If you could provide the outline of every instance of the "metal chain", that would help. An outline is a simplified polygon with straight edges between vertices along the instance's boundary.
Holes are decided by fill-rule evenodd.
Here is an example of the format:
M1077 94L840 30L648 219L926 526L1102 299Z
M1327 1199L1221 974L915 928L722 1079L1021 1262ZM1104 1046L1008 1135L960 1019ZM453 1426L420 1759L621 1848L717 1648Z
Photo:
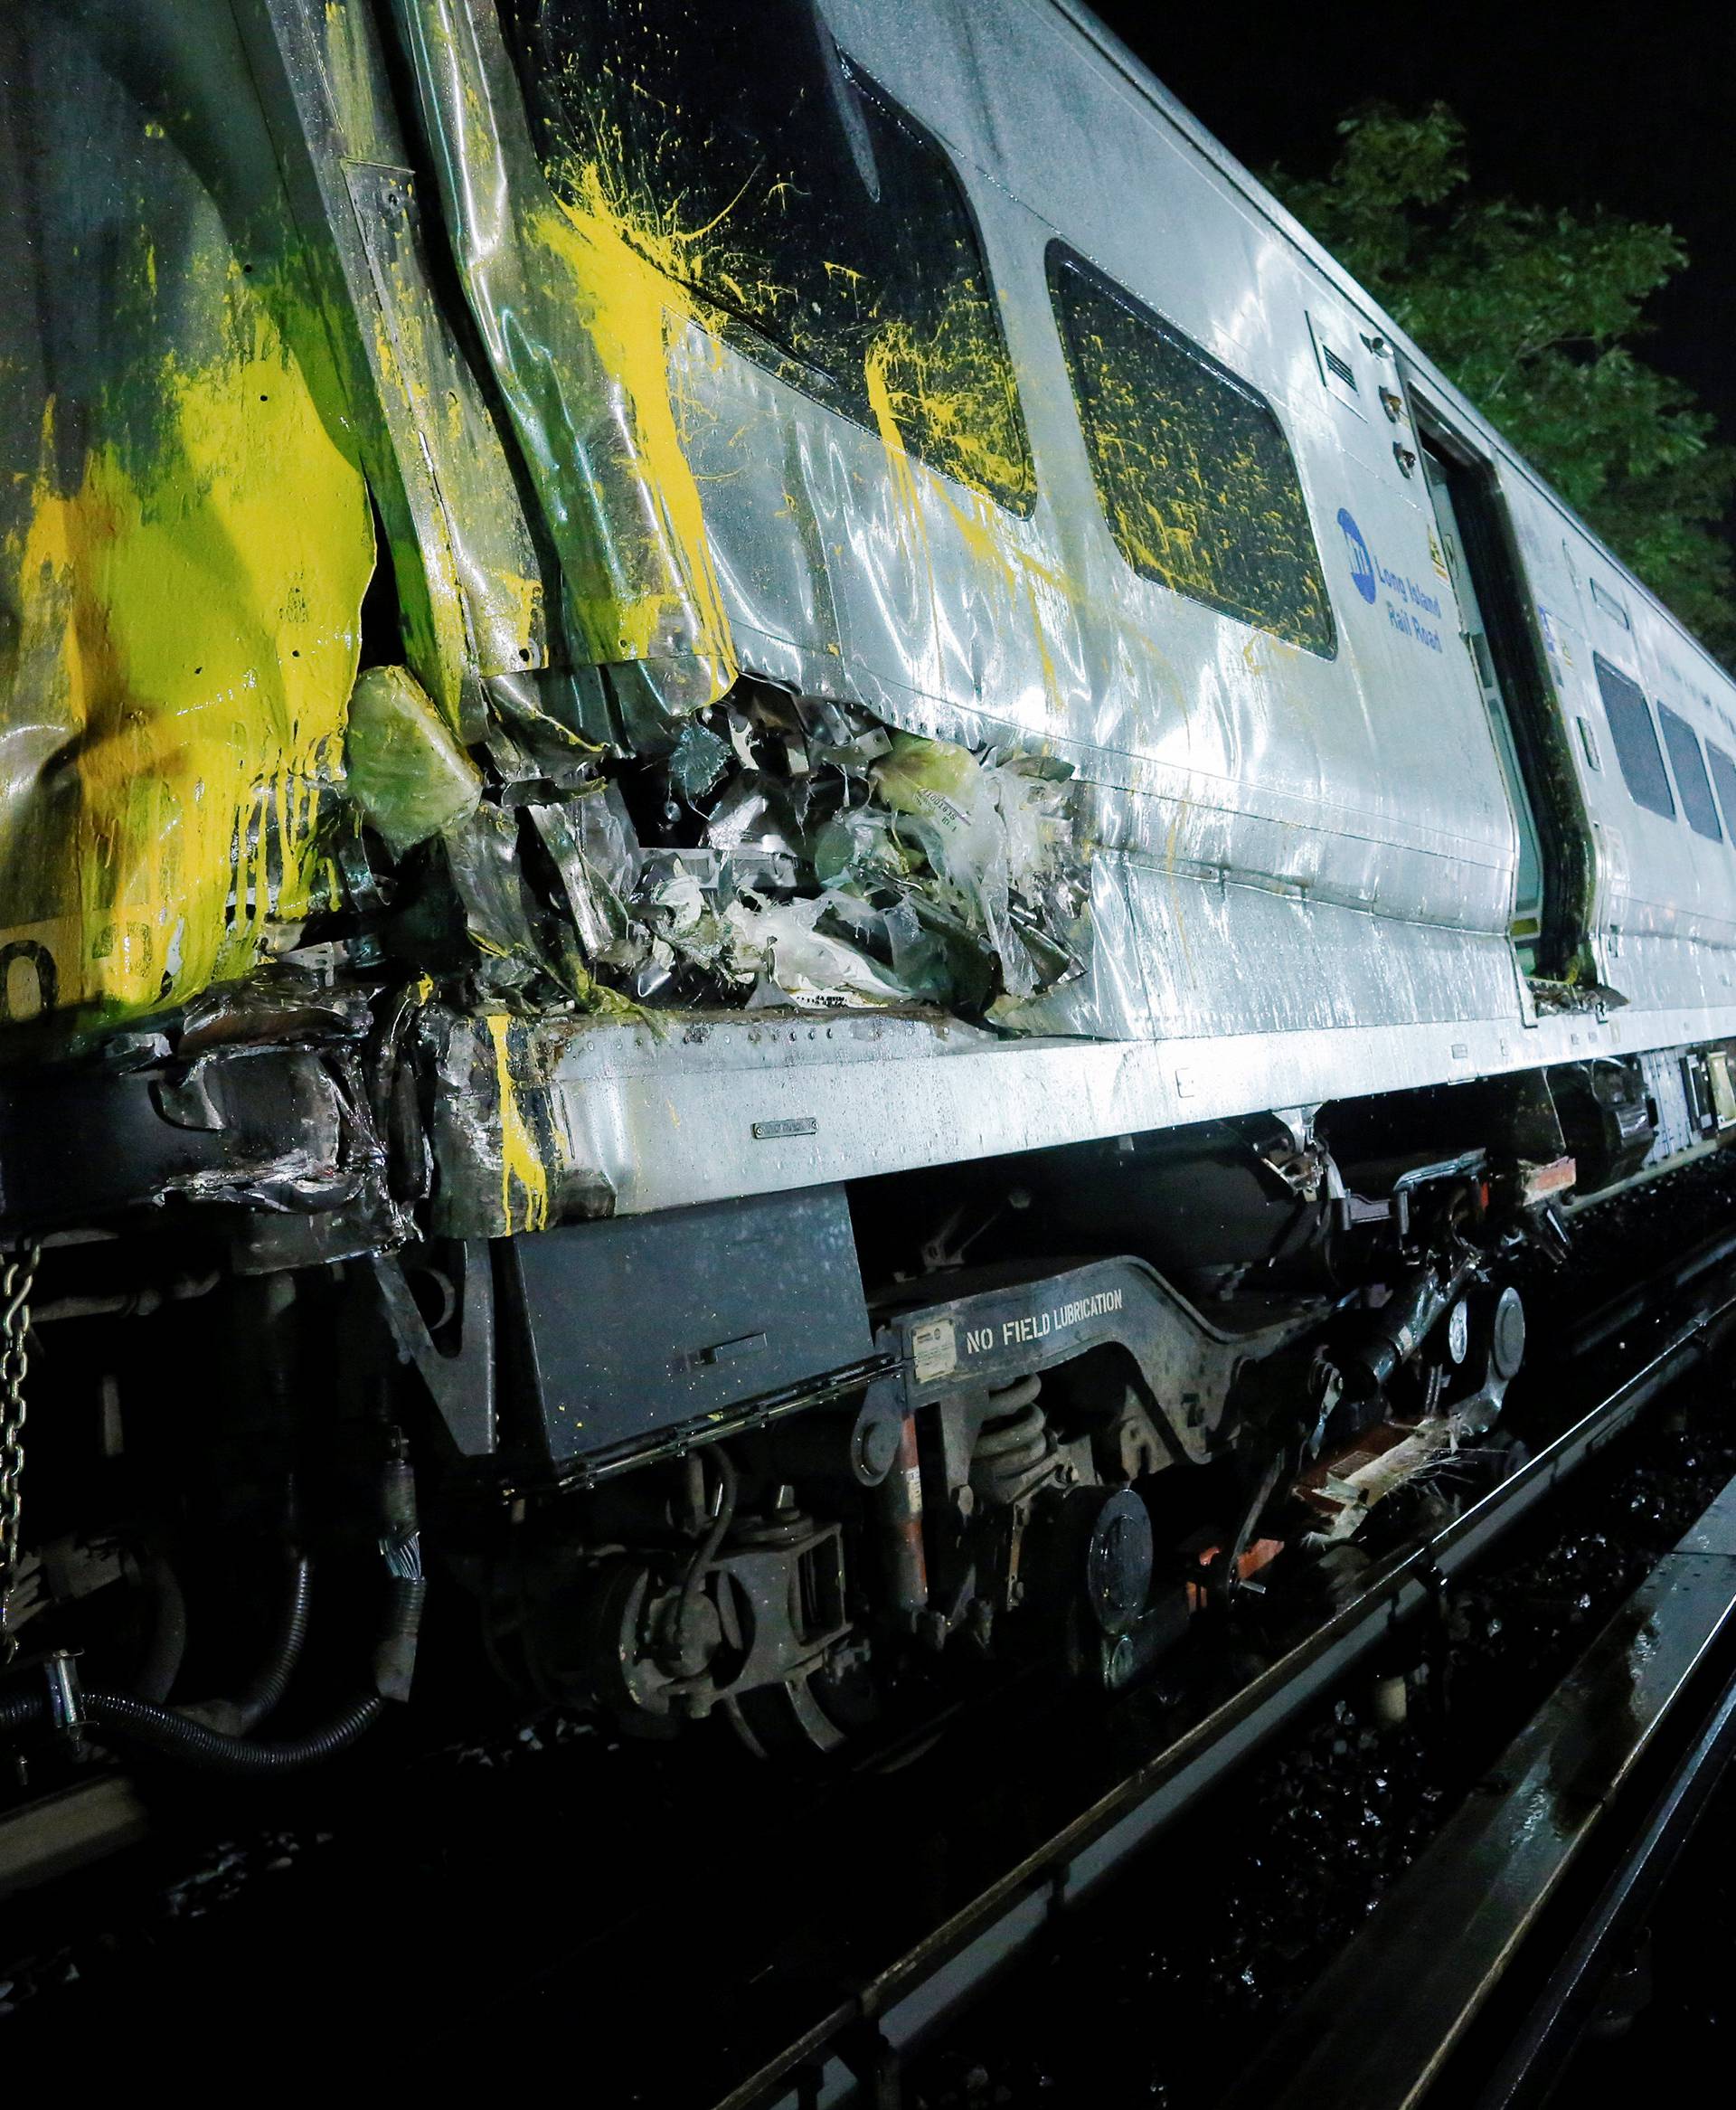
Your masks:
M22 1479L24 1462L24 1430L27 1413L24 1387L28 1367L29 1301L41 1248L33 1244L7 1258L0 1271L0 1669L11 1663L19 1647L9 1621L10 1602L21 1557Z

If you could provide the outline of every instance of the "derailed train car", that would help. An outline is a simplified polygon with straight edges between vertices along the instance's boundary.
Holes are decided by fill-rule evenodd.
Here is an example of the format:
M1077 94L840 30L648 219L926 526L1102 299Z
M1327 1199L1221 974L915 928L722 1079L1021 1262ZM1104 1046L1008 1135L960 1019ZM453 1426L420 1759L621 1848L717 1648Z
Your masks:
M1072 0L762 0L720 26L687 0L23 0L0 20L0 1233L5 1239L0 1563L14 1665L0 1726L26 1739L54 1721L243 1771L326 1755L410 1693L429 1588L419 1684L469 1673L468 1635L510 1683L656 1731L720 1713L755 1747L835 1745L916 1663L1043 1650L1118 1683L1269 1559L1319 1571L1492 1426L1525 1347L1515 1262L1565 1247L1560 1209L1714 1149L1736 1121L1736 690L1344 275ZM284 1710L318 1574L337 1606Z

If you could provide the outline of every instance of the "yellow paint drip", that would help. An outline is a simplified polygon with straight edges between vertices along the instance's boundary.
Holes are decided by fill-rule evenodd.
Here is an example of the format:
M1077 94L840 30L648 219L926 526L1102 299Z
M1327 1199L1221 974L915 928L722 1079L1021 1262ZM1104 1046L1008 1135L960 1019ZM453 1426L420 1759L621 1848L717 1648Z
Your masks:
M565 272L572 298L605 370L622 390L632 413L622 440L631 452L630 468L650 516L646 525L665 548L677 594L589 602L577 610L599 660L648 658L669 649L668 638L687 629L693 650L712 665L713 695L722 695L738 671L726 611L705 529L698 485L681 443L669 384L666 333L672 317L692 318L697 309L679 281L684 238L670 232L634 225L612 201L601 171L593 166L575 172L562 194L533 219L534 234Z
M893 402L887 363L877 345L868 357L865 369L868 396L885 454L895 502L904 514L907 530L913 544L920 550L930 611L936 604L936 582L924 513L920 501L912 459L901 431Z
M502 1225L505 1234L546 1229L549 1221L550 1199L547 1170L521 1104L511 1064L510 1042L511 1019L504 1013L488 1014L485 1020L494 1048L500 1112Z
M225 352L209 365L184 368L171 355L152 381L127 376L152 412L96 416L76 482L56 478L55 403L48 402L26 525L3 549L0 599L15 590L21 627L14 679L0 695L0 751L23 758L1 787L17 837L5 847L5 925L29 917L32 941L50 952L58 1000L114 1017L179 1000L254 965L267 924L305 916L321 876L312 844L323 793L340 776L344 716L357 663L359 608L374 557L363 479L326 431L304 378L262 306L231 267Z
M969 284L945 307L931 335L925 338L908 322L896 317L880 322L865 358L870 400L878 424L886 411L906 436L911 452L937 466L974 491L1017 496L1026 512L1035 495L1034 471L1026 445L1011 374L997 336L988 336L982 324L984 305L974 285Z
M977 566L998 579L1010 618L1021 613L1031 632L1043 678L1045 705L1052 714L1062 715L1070 701L1062 693L1049 625L1069 621L1077 596L1071 582L1058 568L1024 545L1023 534L1030 532L975 490L962 501L949 483L914 455L906 441L889 357L879 356L879 346L869 356L866 371L869 399L886 458L894 502L901 514L908 544L921 550L930 611L938 611L939 602L923 494L943 509Z

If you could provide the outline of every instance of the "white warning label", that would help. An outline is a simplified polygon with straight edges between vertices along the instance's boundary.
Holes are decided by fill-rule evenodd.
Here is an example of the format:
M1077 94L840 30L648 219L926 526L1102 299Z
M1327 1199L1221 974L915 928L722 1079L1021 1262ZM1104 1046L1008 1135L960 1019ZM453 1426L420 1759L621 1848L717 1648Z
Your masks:
M910 1336L916 1382L924 1384L951 1374L957 1367L957 1348L955 1329L951 1320L939 1320L916 1327Z

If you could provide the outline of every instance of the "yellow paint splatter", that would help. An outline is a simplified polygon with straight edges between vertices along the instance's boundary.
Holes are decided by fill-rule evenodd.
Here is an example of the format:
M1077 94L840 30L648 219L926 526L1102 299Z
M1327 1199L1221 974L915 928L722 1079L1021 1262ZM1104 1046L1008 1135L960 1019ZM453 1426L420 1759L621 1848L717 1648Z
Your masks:
M575 611L599 661L647 658L668 649L667 638L685 623L693 629L692 649L712 665L713 694L722 695L738 671L729 622L705 529L698 485L679 438L669 383L665 335L673 317L692 317L695 306L680 282L677 234L632 226L610 197L601 172L593 166L576 172L570 185L533 221L534 233L568 275L571 297L605 369L624 392L633 412L625 443L634 450L634 478L652 516L646 524L667 550L678 593L673 601L653 595L624 602L614 597L580 604Z
M0 752L17 757L2 789L17 837L5 847L6 923L23 913L52 956L58 1000L113 1018L180 1000L254 965L267 924L306 915L322 876L312 847L322 796L340 773L344 713L357 666L359 608L374 558L372 525L361 474L329 436L301 373L263 308L236 278L230 347L210 365L185 369L169 355L154 381L155 424L120 418L85 453L73 482L57 475L56 406L50 399L26 523L0 553L0 599L15 588L21 632L12 683L0 693Z
M501 1210L504 1231L509 1235L520 1231L539 1231L548 1226L550 1209L548 1174L524 1112L511 1066L510 1042L511 1019L504 1013L492 1013L485 1020L495 1052L499 1102L502 1168ZM522 1207L515 1206L515 1192L522 1199Z
M1022 620L1029 626L1043 676L1045 705L1053 716L1064 714L1070 700L1062 692L1050 626L1069 621L1077 596L1063 572L1024 545L1028 528L975 491L961 493L914 455L907 442L887 364L871 354L867 369L869 394L887 461L893 499L901 515L906 545L921 551L932 624L939 626L939 599L922 493L943 510L978 568L997 579L1009 620Z
M557 260L565 279L560 304L575 309L627 408L587 427L624 474L642 523L622 522L610 571L575 596L593 655L602 660L656 657L671 635L713 664L720 692L737 666L670 374L671 336L722 341L802 389L820 383L825 401L908 455L1023 517L1035 501L1035 475L1013 373L975 238L938 156L865 79L851 74L849 92L888 172L910 168L911 181L939 188L940 224L924 232L934 251L920 297L885 260L886 228L840 218L835 171L803 161L807 137L772 140L736 185L689 185L681 177L689 128L703 118L680 108L677 81L653 64L644 73L631 32L599 28L595 42L569 42L563 69L543 83L561 105L560 147L543 147L550 200L528 219L532 245ZM630 592L637 535L666 554L673 596L649 566L643 591ZM817 243L854 244L853 256L817 253Z
M1142 575L1304 649L1330 658L1335 648L1335 623L1306 501L1288 440L1268 402L1174 329L1100 283L1088 268L1065 260L1051 275L1097 490L1111 535L1129 566Z

